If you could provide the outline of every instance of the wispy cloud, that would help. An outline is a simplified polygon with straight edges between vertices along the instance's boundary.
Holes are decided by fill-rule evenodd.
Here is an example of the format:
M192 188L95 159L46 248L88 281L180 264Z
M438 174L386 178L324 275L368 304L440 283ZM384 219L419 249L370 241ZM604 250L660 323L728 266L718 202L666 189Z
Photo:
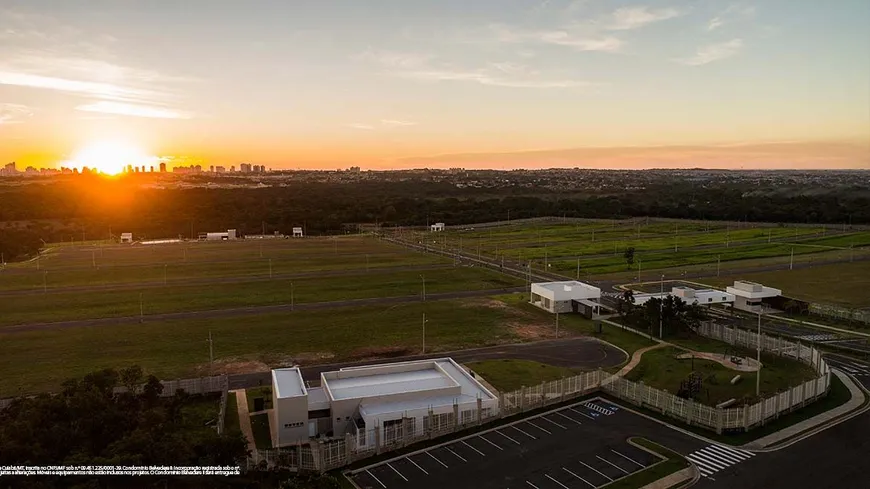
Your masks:
M114 84L45 76L18 72L0 71L0 85L10 85L53 90L88 96L118 100L150 98L152 91L119 86Z
M552 88L592 87L599 84L581 80L563 79L544 79L528 77L510 77L498 76L482 71L466 71L433 70L429 71L420 71L406 72L398 75L408 78L427 81L473 82L483 85L513 88L537 88L541 89Z
M388 126L413 126L418 124L416 122L399 120L389 119L383 119L379 122L383 125Z
M722 19L718 16L713 18L708 22L707 29L709 31L713 31L719 27L724 23Z
M747 6L745 5L731 4L708 22L707 27L707 31L713 31L725 24L737 20L751 18L755 16L756 12L756 7L751 5Z
M638 7L626 7L620 8L613 12L611 21L606 27L611 30L630 30L639 28L654 23L674 18L683 15L683 12L674 8L651 9L645 6Z
M425 65L432 57L428 55L413 53L369 49L355 57L359 60L373 62L386 66L409 69L417 68Z
M743 40L738 38L726 42L699 47L694 56L686 58L676 59L675 61L682 64L693 66L705 65L706 64L731 57L737 54L743 48Z
M33 115L33 111L28 107L24 105L11 103L0 103L0 125L22 123Z
M98 102L77 106L76 110L87 112L91 112L148 118L173 119L188 119L192 117L191 114L162 107L106 101L98 101Z
M348 127L361 130L373 130L376 128L373 126L368 124L358 123L350 123L352 124L347 124L347 128Z
M502 24L489 24L489 30L500 43L534 43L554 45L568 47L580 51L598 51L613 52L618 51L622 44L621 40L612 36L588 35L575 29L529 30L517 28Z

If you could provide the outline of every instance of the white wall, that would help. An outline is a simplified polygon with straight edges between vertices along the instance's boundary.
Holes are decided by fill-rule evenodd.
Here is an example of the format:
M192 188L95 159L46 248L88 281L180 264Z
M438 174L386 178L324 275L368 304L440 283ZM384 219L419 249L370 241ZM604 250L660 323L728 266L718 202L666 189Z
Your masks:
M309 437L308 434L308 401L307 396L299 396L288 398L278 398L274 399L274 425L272 426L273 436L273 442L279 446L290 445L300 441L307 441ZM277 391L273 385L273 393Z

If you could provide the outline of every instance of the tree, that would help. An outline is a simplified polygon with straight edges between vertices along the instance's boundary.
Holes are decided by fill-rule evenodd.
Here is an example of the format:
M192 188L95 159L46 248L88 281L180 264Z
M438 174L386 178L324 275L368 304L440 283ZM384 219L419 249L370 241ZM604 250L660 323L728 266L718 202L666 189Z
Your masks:
M644 303L642 314L644 321L652 331L658 327L661 314L661 323L664 336L683 335L698 327L702 321L707 318L706 310L698 304L688 304L679 297L669 295L662 299L653 297Z
M626 249L623 256L624 256L625 260L628 265L628 269L629 267L630 269L634 262L635 256L635 247L631 246Z
M143 380L144 375L143 370L139 365L135 365L130 367L125 368L120 371L120 382L126 387L128 392L134 395L136 394L139 387Z

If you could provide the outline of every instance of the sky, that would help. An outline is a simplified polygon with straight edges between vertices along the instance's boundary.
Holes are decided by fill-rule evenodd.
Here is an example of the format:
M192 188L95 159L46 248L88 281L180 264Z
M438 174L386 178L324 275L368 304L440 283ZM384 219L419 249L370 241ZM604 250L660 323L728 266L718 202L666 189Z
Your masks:
M192 162L230 166L244 161L276 168L368 168L453 167L502 169L564 167L603 168L702 167L713 168L870 168L870 1L766 0L736 2L707 0L343 0L297 1L275 0L0 0L0 161L45 167L81 163L97 144L166 158L172 165Z

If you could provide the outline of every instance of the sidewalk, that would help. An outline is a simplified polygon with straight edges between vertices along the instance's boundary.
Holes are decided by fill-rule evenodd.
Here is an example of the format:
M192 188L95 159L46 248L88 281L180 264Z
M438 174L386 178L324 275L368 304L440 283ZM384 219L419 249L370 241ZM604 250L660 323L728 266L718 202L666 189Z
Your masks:
M762 449L781 442L826 424L838 417L846 414L859 408L865 402L865 395L861 388L850 378L837 370L832 370L832 373L836 375L847 387L851 391L852 397L848 402L838 407L783 429L779 431L755 440L742 446L741 448L752 450Z
M663 342L657 344L639 349L634 352L629 363L622 367L615 375L621 377L630 372L633 368L637 366L641 360L642 355L646 352L655 349L665 347L670 345Z
M246 393L245 389L239 389L228 391L236 394L236 401L241 431L247 440L248 448L251 452L256 452L256 445L252 430Z

